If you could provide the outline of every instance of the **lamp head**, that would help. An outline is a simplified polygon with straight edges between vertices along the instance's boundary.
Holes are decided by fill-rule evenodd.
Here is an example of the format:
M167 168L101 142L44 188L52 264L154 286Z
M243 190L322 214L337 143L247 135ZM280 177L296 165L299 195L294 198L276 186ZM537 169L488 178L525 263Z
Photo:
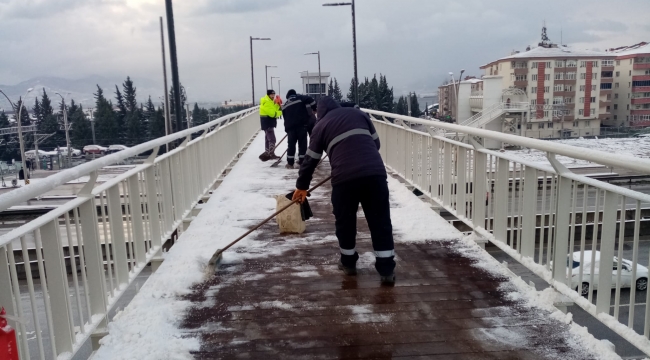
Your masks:
M29 88L28 90L27 88L27 93L29 93L33 91L33 88Z

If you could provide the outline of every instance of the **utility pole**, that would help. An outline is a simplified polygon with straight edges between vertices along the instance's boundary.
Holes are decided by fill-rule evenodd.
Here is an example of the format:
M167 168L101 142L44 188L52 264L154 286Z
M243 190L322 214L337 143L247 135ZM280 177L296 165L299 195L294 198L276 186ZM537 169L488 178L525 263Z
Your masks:
M253 51L253 40L272 40L269 38L255 38L251 36L249 37L250 41L250 47L251 67L251 71L252 91L252 105L255 106L255 99L254 80L254 72Z
M164 105L165 127L165 135L169 135L171 127L170 119L169 96L168 92L169 90L167 82L165 51L164 37L163 20L162 15L160 19L161 45L162 57L163 75L164 87ZM167 142L166 147L166 151L169 152L169 145ZM93 141L94 139L94 126L93 128Z
M278 93L281 94L281 79L278 78Z
M191 125L190 114L190 106L188 102L186 105L186 111L187 121L188 129L192 127Z
M355 4L354 0L351 0L351 2L337 3L327 3L322 6L344 6L351 5L352 24L353 46L353 55L354 77L355 101L358 106L359 104L359 95L358 90L359 84L358 80L357 63L357 58L356 35L356 29L355 8Z
M69 128L67 114L65 98L59 93L57 91L55 94L60 96L62 100L63 104L63 112L64 126L66 138L67 153L67 157L68 165L70 168L71 162L71 150L69 132Z
M279 79L279 77L277 77L271 76L271 89L274 89L273 84L273 79Z
M182 122L181 93L178 68L176 43L173 13L172 0L165 0L166 8L168 31L171 64L172 80L174 92L174 107L176 118L176 131L180 131L182 127L181 120Z
M320 51L316 51L318 52L307 53L304 55L317 55L318 57L318 65L319 83L319 98L323 97L322 96L322 79L321 75L320 56Z
M408 116L410 117L412 112L411 111L411 92L409 92L407 96L407 100Z
M266 89L264 90L268 90L268 68L277 68L277 66L273 66L265 65L265 79Z

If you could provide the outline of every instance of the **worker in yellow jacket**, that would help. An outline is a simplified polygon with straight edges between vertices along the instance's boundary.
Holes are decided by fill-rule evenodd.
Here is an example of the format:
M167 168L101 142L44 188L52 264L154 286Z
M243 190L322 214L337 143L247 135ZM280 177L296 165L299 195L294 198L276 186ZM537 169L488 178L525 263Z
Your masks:
M274 129L277 125L277 120L282 114L280 107L274 100L275 94L274 90L267 90L267 95L260 99L260 114L261 128L265 133L265 155L271 159L278 159L279 157L274 153L276 144L276 138L274 133Z

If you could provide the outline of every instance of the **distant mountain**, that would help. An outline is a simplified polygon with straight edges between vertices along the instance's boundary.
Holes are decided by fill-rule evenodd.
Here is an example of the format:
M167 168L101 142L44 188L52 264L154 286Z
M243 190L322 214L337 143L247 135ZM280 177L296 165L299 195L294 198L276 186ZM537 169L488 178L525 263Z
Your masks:
M36 96L41 97L43 87L54 104L59 104L60 98L53 93L60 92L65 98L68 103L72 98L77 103L81 103L85 107L93 107L95 102L93 94L96 92L98 83L103 88L105 96L114 101L115 84L122 90L122 84L125 79L118 79L108 78L96 75L93 75L79 79L69 79L45 76L37 77L27 80L15 85L0 85L0 87L9 97L13 102L17 101L19 97L23 96L28 88L35 89L26 97L26 105L30 111ZM135 78L131 77L137 90L138 102L145 102L150 94L154 102L161 102L158 98L163 96L162 82L158 82L144 78ZM0 95L0 108L10 112L11 107L5 98Z

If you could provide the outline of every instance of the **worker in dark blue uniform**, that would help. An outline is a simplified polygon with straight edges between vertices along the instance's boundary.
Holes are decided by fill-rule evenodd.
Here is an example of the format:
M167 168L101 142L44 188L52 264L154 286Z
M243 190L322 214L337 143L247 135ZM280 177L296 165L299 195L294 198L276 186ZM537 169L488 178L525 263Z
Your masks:
M369 227L376 258L375 268L379 272L382 283L393 284L395 280L395 258L386 171L378 150L380 146L379 137L368 115L354 107L342 107L330 97L324 97L319 100L317 111L318 121L314 128L305 159L300 168L293 199L303 202L306 197L314 171L325 151L328 155L332 170L332 194L331 198L336 221L335 226L340 248L340 259L339 268L349 275L356 275L356 263L359 257L356 251L356 228L358 207L361 203Z
M286 168L293 169L296 157L296 143L298 143L298 164L302 164L307 148L307 134L311 125L311 118L309 109L316 112L316 103L312 97L298 94L292 89L287 92L287 98L282 107L285 131L287 134L288 145L287 154L287 163Z

